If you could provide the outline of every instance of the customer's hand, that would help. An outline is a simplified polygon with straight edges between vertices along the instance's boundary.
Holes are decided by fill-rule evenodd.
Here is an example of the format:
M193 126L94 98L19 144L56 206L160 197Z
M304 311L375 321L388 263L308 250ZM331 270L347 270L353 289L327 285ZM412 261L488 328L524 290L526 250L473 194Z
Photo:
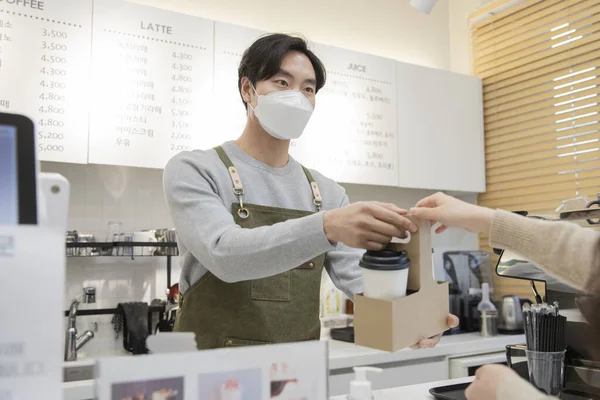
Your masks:
M437 193L419 201L414 208L411 208L410 213L417 218L429 220L434 223L438 222L442 225L436 229L436 233L440 233L444 231L449 227L455 227L462 228L474 233L488 232L493 218L493 210L464 202L455 198L442 193Z
M436 346L440 340L443 334L440 334L429 338L423 339L416 344L410 347L414 349L432 348ZM447 320L447 324L449 329L456 327L459 323L459 319L455 315L449 314Z
M363 202L352 204L342 208L324 212L324 231L330 242L341 242L351 247L372 250L380 250L390 243L392 237L405 238L407 230L413 232L417 231L417 225L403 215L407 214L406 210L399 208L393 204L376 202Z
M466 389L465 393L467 400L496 400L497 398L498 389L507 376L518 376L513 370L503 365L490 364L479 368L476 372L475 379L471 385Z

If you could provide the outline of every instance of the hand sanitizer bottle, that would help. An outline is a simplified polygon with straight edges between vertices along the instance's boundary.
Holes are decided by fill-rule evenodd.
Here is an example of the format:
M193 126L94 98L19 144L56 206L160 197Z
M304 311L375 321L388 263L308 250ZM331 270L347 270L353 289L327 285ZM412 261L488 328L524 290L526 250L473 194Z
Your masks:
M367 372L372 372L381 373L383 369L371 367L354 367L353 369L355 373L355 379L350 382L350 388L348 397L348 400L373 400L372 390L372 386L371 382L367 378Z

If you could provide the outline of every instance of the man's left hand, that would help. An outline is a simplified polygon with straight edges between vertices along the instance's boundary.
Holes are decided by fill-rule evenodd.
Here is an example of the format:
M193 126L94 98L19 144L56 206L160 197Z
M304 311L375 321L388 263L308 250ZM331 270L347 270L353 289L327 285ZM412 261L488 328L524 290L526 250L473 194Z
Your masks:
M414 349L434 348L440 340L443 334L440 334L429 338L423 339L416 344L410 347ZM449 329L456 327L459 323L459 318L451 314L449 314L447 320L447 324Z

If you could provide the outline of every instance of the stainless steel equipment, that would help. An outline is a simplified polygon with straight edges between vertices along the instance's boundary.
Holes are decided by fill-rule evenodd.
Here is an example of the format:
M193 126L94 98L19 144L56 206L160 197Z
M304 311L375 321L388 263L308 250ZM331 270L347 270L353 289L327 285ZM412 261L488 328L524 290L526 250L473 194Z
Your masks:
M177 243L177 234L175 229L170 229L167 233L167 242ZM179 252L177 247L171 247L167 249L167 255L178 256Z
M504 296L499 304L499 330L510 332L523 332L523 319L522 306L525 302L531 304L531 301L527 299L520 299L516 296Z
M497 323L498 319L498 315L497 311L482 311L480 314L481 318L481 322L480 331L481 335L485 337L489 337L496 336L498 332Z
M70 306L67 325L67 329L65 337L65 342L64 361L77 361L77 352L88 342L93 339L98 329L98 325L94 322L94 330L88 330L78 337L78 333L76 323L77 312L80 304L80 300L73 300ZM89 287L84 288L83 303L95 303L95 288Z
M128 256L133 256L133 247L131 246L124 246L119 248L119 255ZM133 242L133 234L131 233L126 233L121 235L120 236L120 241L123 242Z
M67 231L66 234L66 243L76 243L78 240L78 235L77 231ZM66 256L78 256L79 254L79 249L75 248L68 248L67 246L66 251Z
M97 248L91 247L82 247L78 249L79 251L79 256L99 256L100 254ZM78 236L77 241L80 243L93 243L96 241L94 235L92 234L85 234L80 233Z
M159 244L162 243L171 242L173 243L177 241L177 238L175 229L155 229L155 236ZM155 255L164 256L174 255L178 255L177 247L162 247L158 246L155 252Z
M482 283L489 283L492 287L492 267L489 253L477 251L448 251L443 253L443 265L446 275L446 279L449 283L451 312L459 317L460 322L460 326L452 330L451 333L470 332L475 332L480 331L480 314L477 307L481 299L481 287Z
M84 297L84 301L82 302L89 304L95 303L96 289L93 287L85 287L84 289L83 287Z

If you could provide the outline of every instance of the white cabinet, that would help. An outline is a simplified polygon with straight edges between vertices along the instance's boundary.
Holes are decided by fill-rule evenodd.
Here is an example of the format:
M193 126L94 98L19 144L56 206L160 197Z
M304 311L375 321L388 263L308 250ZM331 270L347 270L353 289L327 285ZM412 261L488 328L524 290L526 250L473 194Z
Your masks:
M507 364L506 352L504 351L479 355L473 355L449 359L449 378L453 379L469 377L474 375L477 369L486 364Z
M369 373L369 379L372 383L374 390L391 388L408 385L449 379L448 367L448 363L445 357L434 357L436 358L423 359L393 363L387 364L373 365L383 369L383 372L378 374L374 373ZM349 389L349 384L354 378L354 373L351 367L339 370L331 370L329 378L329 395L332 396L347 394Z
M472 192L485 192L485 174L482 87L479 78L403 63L397 63L396 67L398 91L397 96L399 179L399 187Z

